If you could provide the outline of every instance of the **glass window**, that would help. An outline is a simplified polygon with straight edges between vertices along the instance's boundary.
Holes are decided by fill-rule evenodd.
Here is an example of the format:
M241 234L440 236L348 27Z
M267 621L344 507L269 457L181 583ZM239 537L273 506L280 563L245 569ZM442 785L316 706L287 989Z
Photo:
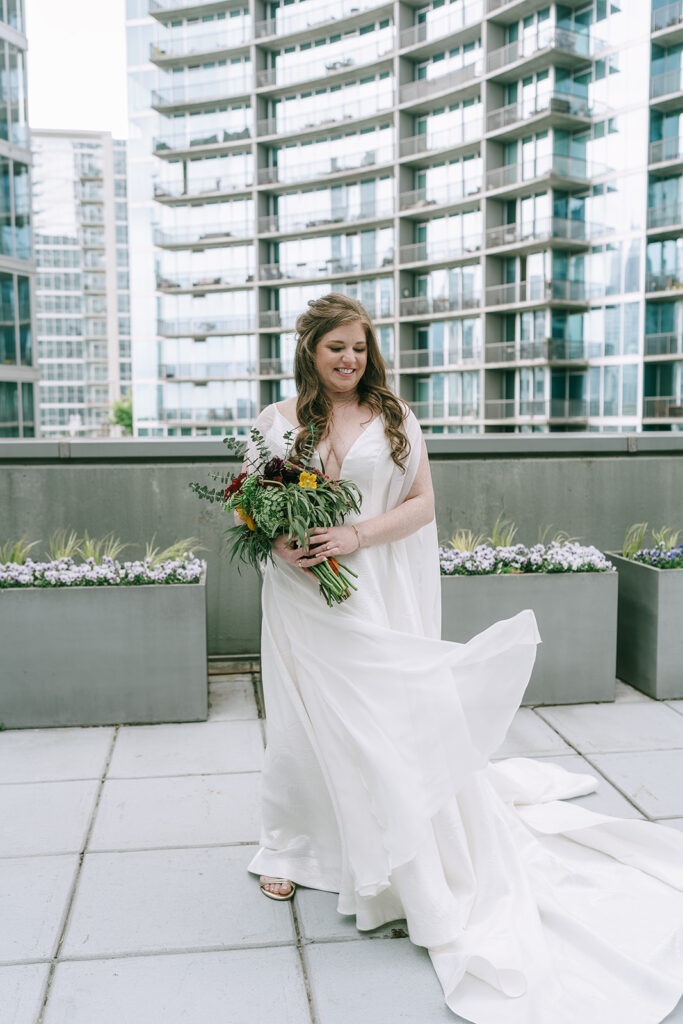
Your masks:
M19 437L18 391L18 386L16 382L8 381L0 381L0 437Z

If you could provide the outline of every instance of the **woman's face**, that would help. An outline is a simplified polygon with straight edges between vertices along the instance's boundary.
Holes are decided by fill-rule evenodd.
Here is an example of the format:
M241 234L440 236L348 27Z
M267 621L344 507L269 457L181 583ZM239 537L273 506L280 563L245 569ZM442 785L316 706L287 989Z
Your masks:
M325 334L319 339L314 356L314 364L323 387L330 392L337 394L343 394L354 391L365 370L367 362L367 345L364 327L359 320L338 327Z

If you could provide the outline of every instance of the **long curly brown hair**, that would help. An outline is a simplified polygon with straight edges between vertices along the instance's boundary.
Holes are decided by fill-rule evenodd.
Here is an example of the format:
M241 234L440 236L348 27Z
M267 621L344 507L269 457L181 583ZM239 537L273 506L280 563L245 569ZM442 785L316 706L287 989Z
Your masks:
M367 362L365 370L357 385L358 402L368 407L377 415L383 416L385 433L391 444L393 461L404 472L410 448L410 443L402 427L407 411L406 405L387 387L386 370L370 316L359 302L341 293L330 293L315 300L308 300L309 309L297 317L295 328L298 336L294 358L294 376L297 393L296 415L301 426L291 450L293 457L300 458L311 434L310 424L315 428L314 446L328 434L332 413L332 403L321 383L314 362L314 355L318 343L324 335L340 326L358 321L364 326L367 346Z

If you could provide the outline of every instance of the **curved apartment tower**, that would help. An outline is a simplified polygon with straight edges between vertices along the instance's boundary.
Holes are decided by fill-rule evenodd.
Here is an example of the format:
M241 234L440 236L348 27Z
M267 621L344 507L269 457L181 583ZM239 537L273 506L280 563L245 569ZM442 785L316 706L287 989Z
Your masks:
M333 289L358 297L374 316L392 382L430 433L666 429L683 428L681 241L682 4L544 3L537 0L435 0L422 6L398 0L302 0L293 3L222 0L128 0L132 290L137 429L140 434L216 434L245 429L261 406L292 393L293 320L308 299Z

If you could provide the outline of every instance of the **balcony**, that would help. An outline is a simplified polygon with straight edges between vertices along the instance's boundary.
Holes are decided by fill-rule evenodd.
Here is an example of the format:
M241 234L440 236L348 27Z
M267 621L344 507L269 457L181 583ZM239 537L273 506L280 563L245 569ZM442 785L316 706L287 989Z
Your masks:
M259 374L262 376L273 376L286 377L293 376L294 371L292 358L287 358L275 357L271 358L261 359L259 365Z
M159 67L166 67L185 64L197 58L212 58L219 59L226 56L235 50L242 49L251 42L250 22L246 19L240 19L237 25L237 19L231 19L229 31L218 31L184 39L171 39L151 43L149 50L149 61Z
M339 229L339 226L359 222L390 220L393 216L393 200L388 200L365 204L354 211L345 210L334 214L328 208L326 209L268 215L258 219L258 229L260 234L285 234L303 232L311 233L326 232Z
M661 237L669 235L678 236L683 232L683 202L679 202L649 207L647 211L647 221L648 237L656 236Z
M261 265L259 272L261 281L280 282L299 280L311 280L339 276L349 276L356 277L375 273L383 268L393 268L393 254L365 254L360 257L347 259L336 257L330 257L323 260L295 263L280 262Z
M683 395L677 396L648 396L643 398L643 419L664 419L674 421L683 421Z
M392 107L392 100L378 98L374 105L367 100L353 100L334 106L322 107L307 114L295 111L288 116L260 119L257 123L257 133L259 137L275 136L279 138L286 135L317 131L345 123L375 120Z
M665 6L651 10L651 33L656 36L656 41L659 45L668 46L683 41L683 0L675 0Z
M177 131L160 136L153 139L153 151L155 155L163 159L174 159L184 156L198 156L204 153L215 153L237 149L251 149L250 144L252 133L249 127L230 131L226 130L200 131Z
M335 2L327 4L308 3L296 5L296 9L281 8L278 17L255 22L255 38L260 40L275 37L278 42L285 36L301 34L308 38L309 29L329 23L336 23L342 20L346 21L355 20L365 11L392 6L385 0L335 0Z
M400 158L413 157L427 153L433 154L437 150L454 150L463 146L470 146L474 144L479 148L482 131L482 117L474 117L463 123L441 131L433 131L402 139L400 143Z
M249 97L254 77L250 73L230 80L225 78L207 82L186 83L160 90L151 92L151 108L166 114L198 109L241 96Z
M530 185L548 177L550 185L557 179L558 187L584 189L590 180L609 171L607 166L557 154L549 153L530 160L516 162L491 169L486 173L486 191L504 191L506 197L524 193Z
M605 45L600 43L587 32L577 32L552 26L541 25L536 35L525 35L520 39L491 51L487 56L487 73L497 79L513 78L519 74L519 65L523 62L525 74L547 66L549 55L555 65L572 68L590 62L596 49Z
M481 355L471 350L464 351L455 347L451 350L440 348L424 348L404 349L400 350L400 365L401 371L413 372L425 369L437 369L449 367L470 368L479 366L481 362Z
M400 193L399 208L402 212L410 210L414 212L419 212L420 217L432 207L440 208L473 202L480 195L482 186L481 175L477 175L469 178L462 182L447 183L436 186L429 186Z
M683 170L683 139L678 136L653 141L649 145L648 157L649 161L649 173L657 175L668 175L674 172Z
M222 11L234 5L234 0L148 0L148 9L151 16L162 22L186 13L196 16Z
M649 273L646 276L645 292L650 293L657 293L656 298L668 298L672 292L678 292L683 290L683 276L677 272Z
M256 73L256 88L261 89L278 89L318 79L324 82L332 76L354 74L368 64L374 68L380 63L391 62L394 52L394 47L381 46L377 43L370 46L357 46L350 38L347 42L345 53L322 55L317 60L302 64L294 63L290 66L272 67L261 70Z
M170 250L179 249L187 249L200 250L221 247L232 244L244 244L245 239L251 239L253 225L250 220L223 227L213 224L202 226L189 224L185 226L164 229L156 227L153 232L153 241L156 246Z
M675 333L658 333L654 334L646 334L644 341L644 357L683 357L683 336Z
M491 307L529 303L542 304L549 302L587 304L592 290L586 282L557 279L553 280L544 280L540 278L532 278L531 280L491 286L486 288L486 305Z
M650 99L651 105L662 111L675 109L680 105L683 91L683 69L679 68L674 70L655 75L650 78Z
M485 347L485 362L487 366L500 363L505 364L547 359L549 344L549 339L529 339L524 340L497 342L488 342Z
M593 236L601 233L600 227L584 221L555 217L539 218L531 224L517 222L493 227L486 230L486 248L492 250L502 247L526 247L532 249L544 242L558 241L570 248L584 248L589 245Z
M405 265L425 262L439 263L473 258L480 252L482 245L481 235L478 234L459 239L455 238L436 242L424 241L401 247L399 260L401 265Z
M156 181L154 185L154 198L159 202L169 205L184 205L193 201L199 205L209 199L224 197L228 197L237 192L251 194L252 182L235 176L226 174L187 181L173 183Z
M484 417L488 420L500 420L537 418L544 420L548 419L547 401L543 399L486 399L484 403Z
M409 403L415 415L419 420L446 419L476 419L479 415L478 407L472 404L455 401L433 399L425 401L413 401Z
M199 275L187 273L158 272L156 276L156 286L159 291L170 294L175 293L191 293L197 295L223 291L237 287L243 287L254 279L253 270L248 267L227 270L222 272Z
M253 331L256 326L256 318L254 314L237 314L226 318L158 320L157 325L157 333L163 337L184 337L203 338L208 336L223 335Z
M440 296L432 298L425 296L418 296L402 298L400 302L400 316L405 317L416 317L435 316L446 313L481 308L481 293L459 293L448 296Z
M230 363L184 363L162 363L159 367L159 374L162 379L169 380L198 382L202 383L215 380L248 379L255 377L258 371L256 362L234 362Z
M433 9L426 12L425 20L401 32L399 38L399 44L401 51L410 48L449 36L455 36L461 31L471 26L478 26L484 15L482 0L473 0L462 5L453 5L453 9L446 7Z
M487 134L496 133L496 137L513 137L520 132L526 134L532 130L537 131L547 122L557 126L570 128L589 123L592 117L599 112L598 105L586 98L558 92L527 98L489 111L486 118Z
M419 79L401 86L399 90L399 101L402 106L420 103L432 96L444 93L450 93L466 87L480 79L482 74L482 62L478 60L463 67L431 79Z
M292 184L334 175L345 174L389 163L393 160L394 148L392 144L373 149L358 151L348 154L330 157L289 168L280 166L260 168L258 172L258 185Z

